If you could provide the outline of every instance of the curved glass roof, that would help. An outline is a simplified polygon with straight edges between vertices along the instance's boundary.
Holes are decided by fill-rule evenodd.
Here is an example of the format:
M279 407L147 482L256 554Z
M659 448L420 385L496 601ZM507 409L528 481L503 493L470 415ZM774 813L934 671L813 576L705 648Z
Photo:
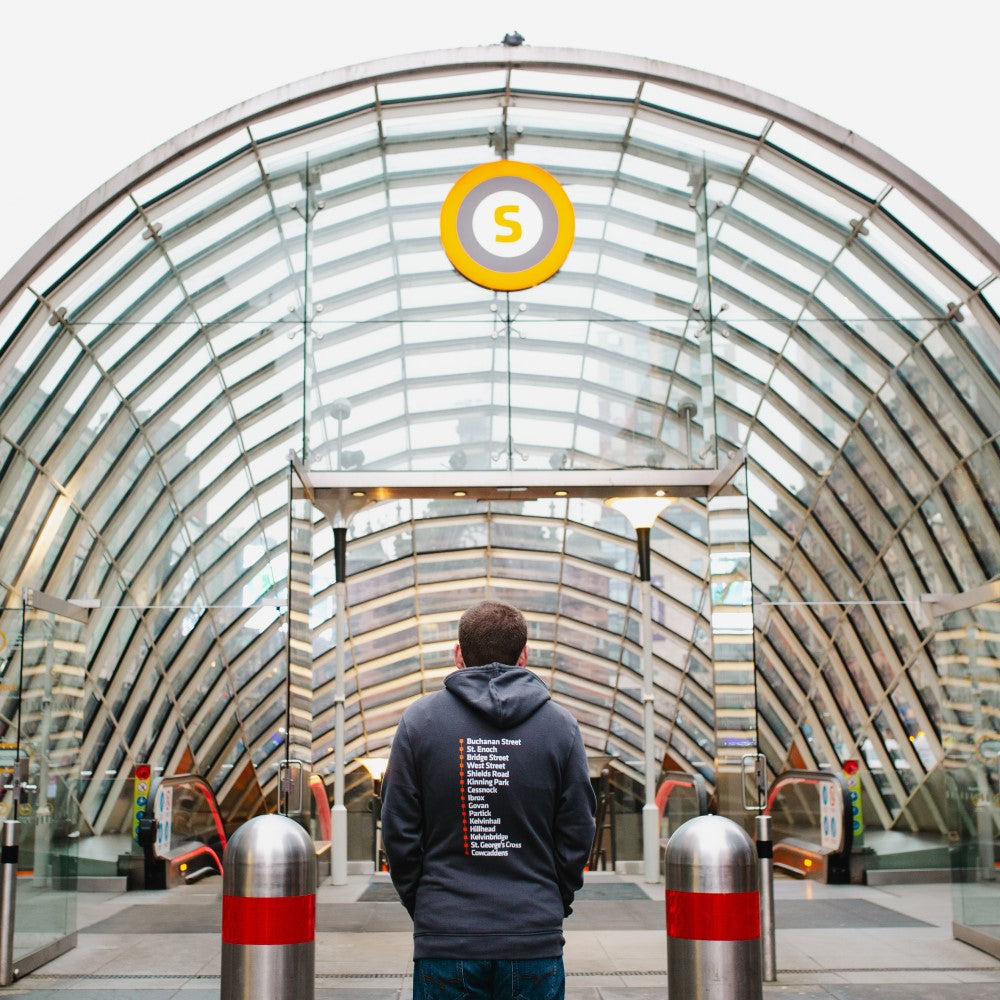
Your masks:
M57 677L56 767L91 779L81 793L85 816L97 832L121 822L120 793L134 763L205 773L232 814L272 794L286 736L290 524L304 518L313 674L310 707L314 769L333 769L335 618L333 531L317 510L289 501L291 451L313 472L412 473L738 468L743 508L689 496L669 505L652 530L657 757L714 778L722 609L751 609L757 739L772 768L829 766L859 756L876 819L887 826L935 809L920 792L969 721L968 689L942 684L966 658L960 631L972 623L986 645L977 662L997 664L997 605L988 601L936 627L921 596L969 591L999 578L1000 245L941 194L858 136L774 97L681 67L608 54L495 46L387 60L304 80L224 112L157 149L110 180L41 239L0 283L0 583L6 590L3 635L20 635L22 589L101 602L85 627L25 614L23 736L38 743L45 678ZM402 709L448 673L460 610L485 594L520 605L529 619L533 665L580 722L588 749L641 773L642 705L634 534L624 517L597 500L555 497L525 501L399 499L363 508L348 526L347 761L386 751ZM576 208L577 241L556 277L528 291L498 295L453 272L437 237L441 201L462 172L497 156L537 163L559 178Z

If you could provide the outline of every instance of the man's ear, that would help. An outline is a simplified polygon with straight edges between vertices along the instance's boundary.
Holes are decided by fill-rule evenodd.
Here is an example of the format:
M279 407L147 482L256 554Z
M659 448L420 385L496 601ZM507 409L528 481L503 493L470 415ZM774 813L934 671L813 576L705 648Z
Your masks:
M522 650L517 660L516 665L522 667L526 667L528 662L529 653L527 643Z
M466 665L461 652L460 644L456 643L454 649L454 656L455 664L458 669L464 669Z

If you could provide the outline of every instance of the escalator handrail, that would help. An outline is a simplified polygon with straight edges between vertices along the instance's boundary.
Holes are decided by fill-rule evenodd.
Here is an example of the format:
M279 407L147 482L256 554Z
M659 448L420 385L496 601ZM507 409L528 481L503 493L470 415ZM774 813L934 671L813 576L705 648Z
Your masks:
M162 775L155 779L150 789L149 802L154 804L157 794L165 787L192 786L202 793L205 798L211 812L223 851L225 851L227 840L224 824L222 820L221 812L213 790L206 780L200 775L191 773L172 775Z
M165 860L169 860L172 865L179 865L182 863L205 854L209 855L215 864L215 868L221 876L223 869L222 863L218 855L210 846L204 844L200 844L189 848L183 852Z
M849 788L843 775L830 771L791 770L780 773L774 780L768 793L764 814L770 814L775 801L780 790L789 785L801 784L812 785L829 784L839 789L841 800L841 812L838 845L834 852L838 855L845 855L850 853L852 846L852 824Z
M317 815L322 841L332 841L332 817L327 790L323 776L314 772L309 777L309 784L317 809Z
M665 813L669 797L675 788L691 788L695 793L697 799L699 815L706 815L708 811L708 794L707 785L704 778L701 774L678 771L668 771L661 774L662 779L656 794L655 799L661 821Z

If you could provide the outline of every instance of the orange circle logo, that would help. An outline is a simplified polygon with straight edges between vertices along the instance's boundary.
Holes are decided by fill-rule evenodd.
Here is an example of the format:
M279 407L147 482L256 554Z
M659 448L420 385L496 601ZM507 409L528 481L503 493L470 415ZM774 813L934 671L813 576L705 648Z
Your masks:
M540 284L556 273L565 261L572 246L575 232L575 215L572 204L559 182L548 172L537 166L516 161L500 160L472 168L457 181L443 202L440 218L441 242L450 262L464 277L480 286L498 291L522 290Z

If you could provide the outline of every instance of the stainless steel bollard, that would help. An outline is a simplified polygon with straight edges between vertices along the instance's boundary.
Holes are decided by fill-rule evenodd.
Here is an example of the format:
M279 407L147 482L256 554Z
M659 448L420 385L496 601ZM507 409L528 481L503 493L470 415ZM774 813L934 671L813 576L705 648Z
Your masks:
M249 820L231 838L224 853L222 940L221 1000L313 1000L315 984L316 861L314 844L305 830L291 819L277 815L262 815Z
M762 977L764 982L775 982L777 977L775 938L774 892L773 877L773 843L771 837L771 816L767 814L758 814L755 819L756 843L759 862L759 878L761 910L762 954Z
M0 986L6 987L13 983L16 972L14 965L14 934L18 861L18 839L19 823L16 819L3 821L2 846L0 850Z
M669 1000L762 1000L760 917L756 847L747 833L736 823L721 816L705 815L687 821L671 836L666 849L667 968Z

